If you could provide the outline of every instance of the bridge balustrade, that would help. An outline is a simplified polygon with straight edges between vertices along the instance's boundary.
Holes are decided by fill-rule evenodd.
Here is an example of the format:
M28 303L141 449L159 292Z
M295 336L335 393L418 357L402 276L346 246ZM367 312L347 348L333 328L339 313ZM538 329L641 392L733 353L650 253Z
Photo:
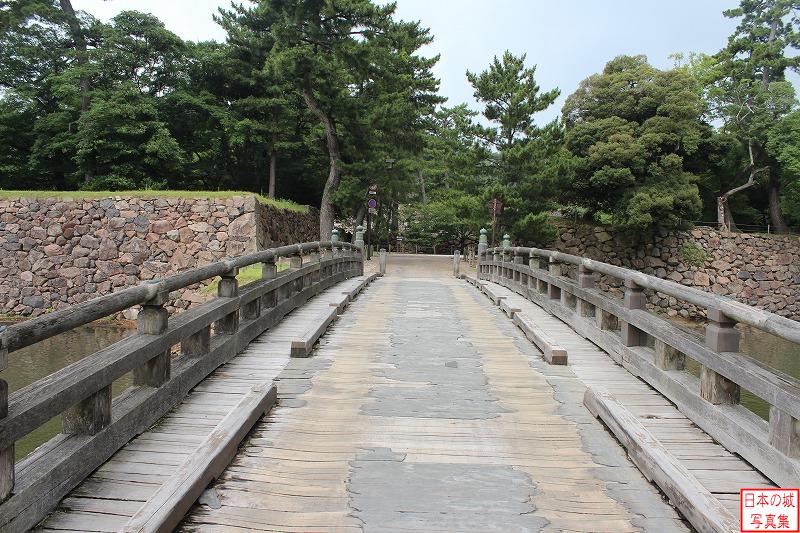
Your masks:
M0 502L0 530L24 530L38 523L59 500L131 439L151 426L212 371L244 349L253 339L317 293L345 279L363 274L362 247L336 241L304 243L266 250L218 262L116 292L0 330L0 372L7 367L9 353L80 326L139 305L136 334L92 354L9 395L7 383L0 379ZM171 317L165 307L171 292L191 287L219 276L217 298ZM15 465L14 443L61 414L62 432ZM261 264L261 279L240 287L236 277L240 268ZM132 371L134 384L112 399L112 383ZM279 273L276 261L288 257L290 268Z
M737 301L622 267L555 251L535 248L503 246L480 251L477 278L498 283L534 302L573 327L577 332L603 349L619 363L663 394L696 424L731 451L738 453L777 483L786 486L798 486L800 478L800 381L739 351L740 334L734 325L742 323L795 343L800 357L800 323ZM705 308L707 317L704 339L671 321L647 311L645 289ZM771 405L767 422L740 404L742 387ZM620 280L625 290L622 299L596 286L597 274ZM688 357L700 365L700 378L683 371Z

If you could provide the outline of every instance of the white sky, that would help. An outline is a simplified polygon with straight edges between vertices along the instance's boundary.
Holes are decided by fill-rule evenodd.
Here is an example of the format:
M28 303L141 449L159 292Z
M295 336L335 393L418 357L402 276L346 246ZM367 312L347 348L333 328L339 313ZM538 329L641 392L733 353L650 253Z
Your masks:
M419 20L433 32L436 41L424 52L429 55L442 54L434 73L441 79L441 93L449 99L448 106L466 102L475 107L471 88L465 78L465 70L478 71L485 69L493 57L508 49L516 54L527 53L528 63L537 65L537 80L543 91L558 86L563 94L555 105L536 117L541 124L558 115L565 97L575 90L582 79L600 70L607 61L620 54L645 54L654 66L664 68L670 67L669 53L690 51L714 53L724 46L736 23L722 16L722 10L738 6L738 0L398 0L397 14L404 20ZM188 40L225 40L225 34L211 19L218 6L229 6L229 1L207 0L73 0L74 7L91 13L105 21L120 11L132 9L152 13L161 19L169 29Z

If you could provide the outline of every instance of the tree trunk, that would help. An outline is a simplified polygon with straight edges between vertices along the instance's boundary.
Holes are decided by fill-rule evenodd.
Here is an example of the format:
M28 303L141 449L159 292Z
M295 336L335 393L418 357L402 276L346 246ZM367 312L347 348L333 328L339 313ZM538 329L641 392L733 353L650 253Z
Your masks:
M777 233L788 233L788 226L786 223L780 208L780 181L778 177L771 175L768 184L768 196L769 212L772 228Z
M60 6L65 15L72 39L75 47L77 60L80 65L84 65L86 60L87 45L85 37L79 21L70 0L60 0ZM88 111L90 106L90 97L91 85L88 77L82 76L79 81L79 85L81 93L81 106L80 110L82 114ZM90 161L87 165L84 172L84 179L85 183L89 183L93 177L94 172L93 168L94 166L91 162L92 157L90 155Z
M358 209L356 213L355 220L355 226L363 226L364 220L366 213L366 209L364 205L362 203Z
M772 173L767 185L768 189L768 206L771 224L775 232L780 233L784 233L788 232L788 227L785 221L780 208L780 182L779 177ZM776 37L779 21L780 20L776 19L771 22L770 33L768 39L768 43L772 43ZM762 88L767 91L770 81L770 75L768 67L764 66L762 73Z
M332 201L332 196L339 184L340 178L338 165L341 158L339 144L335 129L335 125L331 116L323 110L313 94L309 74L304 77L303 92L303 97L310 111L320 120L324 127L330 161L329 174L324 187L320 207L320 240L329 240L333 229L335 213Z
M427 199L424 176L421 169L417 169L417 174L418 180L420 184L421 194L421 198L422 204L427 204Z
M721 231L734 231L735 225L728 203L729 198L733 195L754 185L756 176L759 172L769 169L767 167L756 169L753 141L748 139L749 171L749 176L747 182L726 192L719 197L717 207L718 222Z
M276 150L278 136L277 132L278 112L277 108L273 107L272 112L273 124L272 122L273 130L271 136L270 161L268 192L268 198L273 199L275 198L276 175L277 149Z
M277 135L273 133L273 146L270 153L269 183L268 186L268 198L273 199L275 198L276 174L276 168L277 154L274 145L275 140L274 136Z

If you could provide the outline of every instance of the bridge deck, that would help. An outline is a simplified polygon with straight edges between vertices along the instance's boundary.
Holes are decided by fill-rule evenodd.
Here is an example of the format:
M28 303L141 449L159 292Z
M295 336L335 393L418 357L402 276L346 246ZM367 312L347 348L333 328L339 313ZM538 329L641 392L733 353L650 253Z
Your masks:
M250 344L246 350L218 369L192 390L188 396L153 427L127 444L72 492L37 531L117 532L122 530L128 521L206 439L222 420L233 411L254 385L270 383L288 363L292 339L319 321L319 316L331 310L331 304L342 300L342 292L352 292L365 281L361 276L335 285L288 315L283 321Z
M540 307L510 290L497 284L489 283L492 293L505 298L506 304L522 313L532 322L552 335L569 352L569 369L566 374L575 376L587 386L601 386L613 394L616 399L641 421L648 431L662 443L696 478L711 493L737 518L739 514L739 488L744 487L774 487L775 485L740 457L729 452L693 423L670 402L650 386L613 361L611 357L591 342L579 335L566 324Z
M279 405L257 425L233 462L212 488L214 494L189 514L179 530L218 532L271 531L625 531L685 531L689 528L627 459L623 450L582 405L583 383L568 377L569 369L546 366L535 349L512 324L471 287L444 274L449 262L434 263L392 256L390 274L371 286L325 336L311 359L292 359L279 376Z

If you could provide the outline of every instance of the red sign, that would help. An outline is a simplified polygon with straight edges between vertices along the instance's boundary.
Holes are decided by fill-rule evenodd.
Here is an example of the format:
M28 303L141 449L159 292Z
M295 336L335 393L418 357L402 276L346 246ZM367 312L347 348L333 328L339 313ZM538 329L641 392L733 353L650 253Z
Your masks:
M740 493L740 532L745 533L755 533L765 531L779 531L795 533L800 533L800 507L797 502L800 497L800 488L741 488Z
M493 215L497 215L501 213L502 207L502 203L499 199L495 198L490 200L488 204L489 212Z

